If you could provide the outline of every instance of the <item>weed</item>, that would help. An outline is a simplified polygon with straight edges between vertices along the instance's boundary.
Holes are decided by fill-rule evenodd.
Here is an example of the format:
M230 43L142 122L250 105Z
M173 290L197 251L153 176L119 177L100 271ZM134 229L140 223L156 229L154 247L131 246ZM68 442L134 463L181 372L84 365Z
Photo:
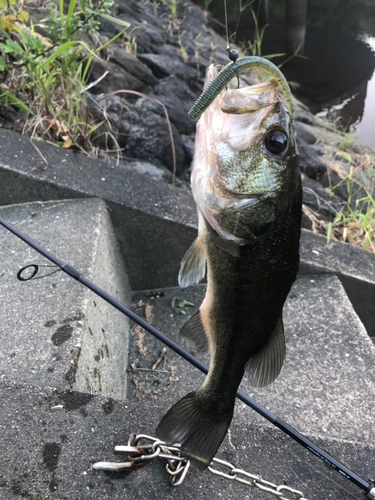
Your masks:
M339 143L338 147L339 147L340 150L344 151L353 147L356 142L356 141L358 138L358 134L354 134L346 133Z
M265 31L268 25L263 26L260 30L257 17L253 9L251 9L251 13L253 18L255 29L253 41L247 40L248 46L247 50L250 51L251 55L266 58L271 58L280 57L285 55L285 53L279 53L263 56L262 55L262 44Z
M329 194L333 195L335 189L342 185L346 186L347 200L333 221L327 224L326 229L328 243L332 237L375 252L375 201L373 195L375 188L375 180L374 159L367 155L360 156L355 162L350 154L343 152L337 152L336 155L340 157L344 157L350 165L349 173L342 176L342 180L336 185L329 188ZM366 185L358 183L363 175L367 178ZM360 190L364 193L363 197L354 199Z
M178 34L178 41L180 49L180 53L183 60L185 64L189 61L189 56L183 44L182 39L183 36L185 32Z
M125 32L124 35L124 40L122 45L121 45L125 50L127 52L131 54L136 55L137 51L137 48L136 35L133 34L135 30L139 29L139 26L137 26L133 28L132 29L129 33Z
M95 125L91 124L85 97L87 75L93 58L98 57L97 53L119 36L129 27L129 23L114 18L106 13L113 4L112 0L101 0L94 6L90 0L74 0L70 0L64 13L64 0L59 0L57 7L52 1L48 5L48 16L40 24L48 33L48 38L40 36L31 22L28 27L25 23L28 17L22 14L23 1L10 0L6 7L0 2L1 57L0 64L6 74L6 81L0 89L0 102L6 105L11 104L26 112L24 131L33 136L37 134L65 148L75 146L84 152L94 153L95 149L90 140L90 136L101 124ZM99 34L98 30L100 17L116 22L125 28L111 40L95 50L90 48L87 43L80 41L84 33L89 33L94 39L98 39Z
M172 21L175 25L178 25L178 14L177 12L178 0L161 0L163 4L167 7L168 7L169 11L170 17Z
M235 42L235 38L240 22L243 12L253 4L255 0L246 0L243 4L243 0L239 0L238 5L238 13L236 23L236 25L233 36L233 43Z

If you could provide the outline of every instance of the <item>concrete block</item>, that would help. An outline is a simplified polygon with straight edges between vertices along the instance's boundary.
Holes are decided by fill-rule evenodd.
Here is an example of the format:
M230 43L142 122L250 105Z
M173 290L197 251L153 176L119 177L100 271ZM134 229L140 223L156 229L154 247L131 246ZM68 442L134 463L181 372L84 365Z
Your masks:
M116 160L111 158L106 162L95 160L73 152L57 148L41 141L37 143L39 151L48 162L48 167L38 152L27 138L13 132L0 129L0 205L37 201L62 200L74 198L97 197L106 201L122 255L124 257L132 288L137 289L158 286L168 286L175 285L179 264L187 248L196 236L196 211L191 194L163 181L165 177L164 171L147 162L131 161L116 167Z
M128 348L128 319L61 271L43 279L20 282L16 276L19 269L27 264L52 265L45 258L1 226L0 231L1 277L0 284L1 324L0 377L34 385L40 385L65 389L72 388L93 394L97 393L124 398L126 393L126 368ZM129 282L116 243L105 203L97 199L86 199L20 204L0 208L1 216L54 254L123 302L129 301ZM41 267L38 276L52 272L54 267Z
M301 254L300 269L300 274L312 274L316 273L327 274L335 274L340 280L356 312L359 316L370 336L375 336L375 323L374 319L375 303L375 253L364 250L358 247L337 241L331 240L328 245L325 237L307 230L303 229L301 233L300 256Z
M314 435L355 442L375 443L375 435L373 423L373 411L375 400L375 374L373 369L375 358L375 348L363 325L354 311L339 280L332 275L299 276L290 293L283 310L287 352L284 366L278 379L265 389L254 389L244 380L240 388L273 413L303 434ZM151 370L162 349L161 343L146 333L142 343L144 350L139 348L137 335L131 337L129 371L134 384L129 384L128 398L133 401L149 395L155 398L155 404L162 406L164 413L176 401L190 391L198 388L204 379L203 375L168 349L166 355L169 364L160 363L166 373L159 373ZM204 297L205 285L199 285L183 291L177 288L158 290L164 297L151 299L150 292L137 292L133 294L133 304L137 305L139 314L145 309L145 303L152 307L152 324L190 352L196 354L194 345L178 337L179 329L197 309ZM263 418L237 401L234 420L244 424L269 425ZM194 308L185 306L186 316L175 314L171 307L171 299L176 296L195 304ZM208 365L208 357L197 356ZM172 377L179 378L169 386ZM141 356L145 349L147 355Z
M161 408L155 405L153 399L146 398L139 402L117 401L75 392L59 391L0 380L0 441L1 445L0 464L0 498L6 500L38 499L79 500L139 500L164 498L168 500L257 499L262 500L273 496L249 486L214 476L207 471L200 473L191 468L183 484L175 489L169 485L165 459L156 460L133 472L111 473L92 470L90 465L101 460L123 461L126 457L113 455L114 446L126 444L131 432L152 434L162 413ZM251 473L261 475L264 479L280 485L286 484L303 492L305 498L313 500L344 500L364 498L362 491L278 430L235 421L232 426L231 439L225 438L217 456ZM375 447L370 444L335 440L324 436L316 440L316 444L328 451L365 479L373 477L373 465L375 458Z
M126 264L132 290L176 285L180 263L185 253L196 236L197 226L196 208L191 193L165 182L164 173L155 166L146 162L128 162L117 168L114 161L106 163L91 159L73 152L60 149L43 142L38 142L38 148L48 161L48 167L27 138L8 130L0 130L0 204L8 204L42 200L90 197L99 197L106 201L120 249ZM301 274L328 273L337 274L370 335L375 337L375 324L373 317L375 298L375 254L334 240L327 245L325 237L302 229L301 244Z

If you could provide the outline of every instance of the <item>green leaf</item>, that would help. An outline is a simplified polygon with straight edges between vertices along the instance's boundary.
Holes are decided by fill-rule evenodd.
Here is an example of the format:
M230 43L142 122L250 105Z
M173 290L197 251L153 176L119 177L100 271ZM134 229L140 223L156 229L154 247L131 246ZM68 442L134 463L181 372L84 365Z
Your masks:
M6 63L4 59L0 56L0 71L5 71L6 67Z
M338 151L340 152L336 152L336 156L342 157L350 163L352 163L352 158L350 154L346 152L342 151Z
M49 56L43 63L40 67L40 69L45 69L46 66L52 62L58 57L74 45L82 45L85 49L90 50L86 43L79 41L70 41L68 42L67 42L62 45Z
M189 302L185 300L183 300L179 302L178 305L179 308L186 307L184 306L194 307L194 304Z
M107 14L102 13L98 13L100 17L101 17L117 24L123 26L127 28L131 25L127 22L120 19L117 19Z
M97 49L95 50L95 54L99 52L104 49L104 48L110 44L119 37L126 31L126 28L125 28L122 30L116 35L109 40L104 44Z
M9 102L13 105L19 109L24 112L30 113L34 117L34 113L19 99L10 92L6 90L0 86L0 91L4 92L0 95L0 102Z
M0 48L3 49L4 53L8 53L19 54L22 52L22 49L20 45L16 42L10 39L7 39L6 44L2 43L0 43Z

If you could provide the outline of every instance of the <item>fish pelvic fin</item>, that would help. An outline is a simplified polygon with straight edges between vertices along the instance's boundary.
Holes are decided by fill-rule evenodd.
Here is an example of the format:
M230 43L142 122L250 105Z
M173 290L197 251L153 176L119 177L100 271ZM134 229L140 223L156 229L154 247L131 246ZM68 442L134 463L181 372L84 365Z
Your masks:
M193 285L198 284L201 279L205 276L206 266L206 257L204 245L202 238L199 235L194 241L186 253L182 261L178 277L179 287L184 288Z
M199 352L204 353L209 353L209 345L207 337L204 328L201 316L200 310L198 310L187 322L180 330L180 335L186 338L191 339L194 343Z
M185 396L172 407L164 416L160 422L156 431L157 437L169 444L173 444L177 443L181 444L181 456L189 459L194 467L201 471L205 470L210 464L222 442L226 434L232 419L233 414L233 410L226 415L213 414L202 402L196 392L191 392Z
M263 387L272 383L278 376L281 370L285 356L285 345L284 330L281 315L268 342L255 356L251 357L247 363L245 368L248 381L253 387Z

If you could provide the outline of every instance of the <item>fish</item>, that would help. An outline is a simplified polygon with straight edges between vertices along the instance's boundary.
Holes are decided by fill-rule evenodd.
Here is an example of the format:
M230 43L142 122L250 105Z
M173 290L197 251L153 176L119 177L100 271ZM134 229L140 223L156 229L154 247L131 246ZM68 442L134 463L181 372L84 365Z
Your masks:
M206 469L223 441L232 420L237 390L245 373L252 387L264 387L273 382L280 373L285 355L285 343L282 316L283 305L298 272L302 198L301 177L297 159L294 124L291 107L277 81L273 78L265 82L237 89L223 88L204 111L197 124L195 152L192 164L191 186L198 213L198 235L182 260L179 276L179 285L183 288L199 283L207 273L207 287L205 297L197 313L182 327L180 334L194 341L199 351L210 351L209 371L201 387L183 397L162 418L156 430L157 437L169 444L181 444L181 455L190 460L194 467L202 471ZM206 74L206 89L218 74L216 66L210 65Z

